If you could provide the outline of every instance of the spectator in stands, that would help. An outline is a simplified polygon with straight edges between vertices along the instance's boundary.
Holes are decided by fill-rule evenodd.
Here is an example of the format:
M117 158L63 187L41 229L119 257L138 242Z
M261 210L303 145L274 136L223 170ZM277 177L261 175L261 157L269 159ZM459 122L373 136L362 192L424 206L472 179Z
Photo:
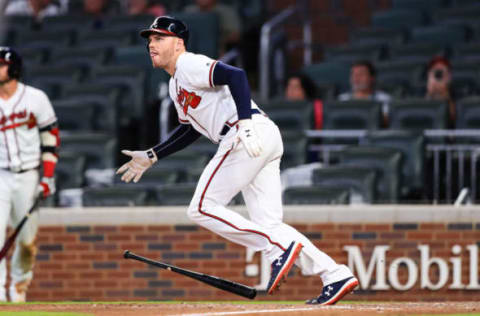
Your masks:
M156 16L161 16L165 15L167 10L163 4L157 1L153 0L129 0L127 4L127 12L129 15L133 15L148 14Z
M196 0L194 5L189 5L185 7L184 11L188 13L207 12L213 12L217 14L219 18L220 32L220 49L219 56L223 55L224 53L238 45L240 41L241 31L242 26L240 18L237 12L230 6L223 4L217 4L217 0Z
M285 99L292 101L297 101L308 100L313 102L313 116L314 122L313 124L315 129L321 129L323 121L323 104L321 100L317 98L316 88L314 82L308 77L303 74L294 74L288 77L286 84L285 93Z
M83 0L83 9L82 13L91 17L95 20L94 28L102 28L104 24L104 17L118 12L118 8L115 5L112 0Z
M426 68L427 78L426 98L436 100L445 100L448 102L449 122L449 127L453 128L456 116L456 108L453 94L450 87L451 81L451 66L448 60L441 56L436 56L431 59Z
M383 91L377 90L375 88L376 70L372 63L368 61L358 61L351 66L350 79L351 91L349 92L340 94L338 98L340 101L355 100L372 100L380 102L383 104L382 110L385 124L388 120L388 107L391 100L391 96Z
M65 13L65 9L60 4L66 2L59 2L51 0L18 0L9 2L5 9L5 15L32 16L35 20L40 21L47 16L54 16Z

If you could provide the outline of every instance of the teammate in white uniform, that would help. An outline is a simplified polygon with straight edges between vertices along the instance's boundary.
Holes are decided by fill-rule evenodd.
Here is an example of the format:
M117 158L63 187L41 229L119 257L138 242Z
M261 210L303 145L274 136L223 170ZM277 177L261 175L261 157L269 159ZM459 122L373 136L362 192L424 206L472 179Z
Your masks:
M4 244L6 236L6 230L9 218L14 227L23 218L38 196L46 197L55 192L54 177L54 171L57 160L56 150L59 144L57 120L51 104L46 94L35 88L25 85L18 81L21 75L22 67L22 59L15 51L8 47L0 47L0 247ZM24 302L26 298L26 291L32 279L32 271L36 255L35 238L37 231L38 212L34 212L27 221L17 237L16 244L11 263L11 285L9 289L10 302ZM0 301L6 301L6 260L1 260L0 265ZM43 168L43 176L40 180L40 168Z
M184 148L202 135L219 144L218 150L206 167L201 176L188 210L188 216L198 224L234 242L257 251L263 251L272 264L272 272L267 293L272 294L295 262L305 275L319 275L325 286L321 294L306 303L327 305L334 304L359 283L346 265L339 265L330 257L318 249L304 236L292 227L282 222L283 213L281 200L280 161L284 149L279 129L258 107L251 99L249 85L244 71L201 55L186 52L185 46L188 40L188 29L184 23L172 17L164 16L155 19L150 28L142 31L140 35L148 40L148 48L154 67L163 69L170 74L169 91L175 105L181 125L175 130L167 141L145 151L121 151L132 159L119 168L117 173L123 173L121 180L138 182L145 171L159 159ZM241 190L249 213L249 220L226 207L232 198Z

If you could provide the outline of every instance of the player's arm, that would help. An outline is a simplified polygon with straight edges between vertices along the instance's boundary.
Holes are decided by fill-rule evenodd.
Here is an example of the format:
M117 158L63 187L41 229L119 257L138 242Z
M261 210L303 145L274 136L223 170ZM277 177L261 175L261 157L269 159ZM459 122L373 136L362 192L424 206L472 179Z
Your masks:
M213 81L214 85L228 85L230 91L236 106L239 121L238 126L239 126L238 137L242 142L248 154L252 157L258 157L261 153L262 149L261 140L256 134L253 122L251 119L251 98L250 89L245 71L239 68L228 65L221 62L216 62L213 74Z
M39 187L39 191L41 191L43 197L46 197L54 193L55 193L55 186L54 175L55 169L58 159L58 149L60 144L58 124L56 121L53 122L39 128L41 145L41 158L43 170L43 175L40 182Z
M182 124L174 130L166 141L155 146L145 151L134 151L122 150L122 153L132 158L131 160L120 167L116 173L119 174L124 173L120 179L128 183L133 179L135 183L139 181L144 172L156 162L160 159L168 156L188 146L201 136L190 124Z

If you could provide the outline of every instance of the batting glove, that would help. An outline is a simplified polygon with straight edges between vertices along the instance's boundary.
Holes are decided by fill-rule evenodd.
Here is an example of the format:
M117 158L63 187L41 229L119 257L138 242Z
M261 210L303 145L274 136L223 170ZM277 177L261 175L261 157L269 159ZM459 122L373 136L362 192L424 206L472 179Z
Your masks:
M41 197L45 198L49 196L54 194L56 192L55 179L52 177L47 177L43 176L41 180L38 187L38 194L41 194Z
M136 151L122 150L121 152L126 155L131 157L132 159L128 162L123 165L117 170L116 174L120 174L123 173L121 180L128 183L132 180L136 183L139 181L145 171L149 168L158 160L156 155L152 149L145 151Z
M248 154L252 158L260 156L262 149L261 139L258 136L255 130L253 121L250 119L239 120L238 125L239 129L237 135L238 139L239 138Z

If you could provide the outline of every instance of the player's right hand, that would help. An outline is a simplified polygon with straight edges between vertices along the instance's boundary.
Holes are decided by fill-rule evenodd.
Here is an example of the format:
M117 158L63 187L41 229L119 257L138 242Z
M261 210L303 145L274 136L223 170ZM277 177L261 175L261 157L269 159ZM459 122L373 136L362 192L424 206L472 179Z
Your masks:
M136 183L139 181L145 171L149 168L158 160L156 155L153 150L150 149L146 151L136 151L122 150L121 152L126 155L131 157L132 159L128 162L123 165L117 170L116 174L122 174L121 180L128 183L132 180Z
M250 119L239 120L238 125L239 129L237 135L237 136L243 144L243 145L247 152L249 156L253 158L261 155L262 149L261 139L258 136L255 130L253 121Z
M42 198L46 198L51 195L52 195L56 192L55 179L52 177L44 177L46 176L42 177L40 183L39 183L37 192L41 195Z

